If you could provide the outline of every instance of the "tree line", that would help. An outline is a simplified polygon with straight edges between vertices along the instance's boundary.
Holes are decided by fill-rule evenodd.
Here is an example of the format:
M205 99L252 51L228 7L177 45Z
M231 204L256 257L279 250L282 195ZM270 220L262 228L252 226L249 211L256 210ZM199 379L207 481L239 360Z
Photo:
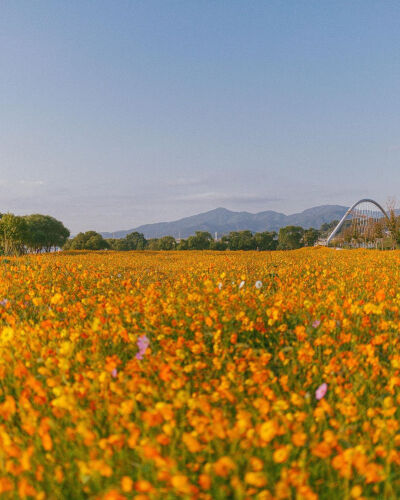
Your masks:
M36 214L22 216L18 216L11 213L0 214L0 254L7 255L20 255L26 253L32 253L49 252L63 247L67 241L70 235L70 231L58 220L48 215Z
M142 233L133 232L122 238L114 238L104 239L100 233L93 231L82 232L70 239L70 232L60 221L48 215L36 214L21 216L8 213L0 215L0 255L14 255L47 252L58 249L69 250L115 250L119 251L140 250L258 250L289 250L314 245L317 241L326 239L338 223L337 220L324 224L318 229L291 225L281 228L279 232L267 231L254 233L248 230L232 231L218 240L214 240L209 232L199 231L185 239L176 239L172 236L146 239ZM344 228L336 243L351 246L359 242L382 241L381 248L393 248L400 245L400 218L391 208L388 219L377 220L373 219L364 225L363 234L359 234L359 228L350 221Z
M102 250L106 249L122 251L137 250L231 250L281 250L296 249L305 246L313 246L318 239L326 235L334 228L338 221L334 221L331 223L322 225L319 230L313 228L305 229L299 226L288 226L281 228L279 232L269 231L254 233L248 230L233 231L218 240L214 240L209 232L203 231L196 231L195 235L190 236L186 239L177 240L172 236L165 236L158 238L146 239L142 233L132 232L124 238L114 239L104 239L101 234L94 231L88 231L84 233L80 233L73 238L67 241L63 248L65 250Z

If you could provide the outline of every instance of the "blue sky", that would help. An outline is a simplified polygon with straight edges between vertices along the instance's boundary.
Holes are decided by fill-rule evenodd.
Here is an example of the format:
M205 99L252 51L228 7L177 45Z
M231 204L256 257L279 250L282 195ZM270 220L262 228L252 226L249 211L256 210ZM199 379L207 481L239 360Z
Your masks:
M200 0L124 1L56 1L6 0L1 3L0 18L0 210L21 213L45 212L61 219L74 232L90 229L111 231L164 220L171 220L221 206L253 212L270 209L290 213L321 204L350 204L360 197L374 197L384 204L389 197L400 197L400 3L396 1L211 1Z

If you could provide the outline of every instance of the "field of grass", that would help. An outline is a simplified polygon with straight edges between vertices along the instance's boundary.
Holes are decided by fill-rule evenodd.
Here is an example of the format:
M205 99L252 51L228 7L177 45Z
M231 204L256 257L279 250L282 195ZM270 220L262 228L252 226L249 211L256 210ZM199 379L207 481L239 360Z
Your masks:
M71 253L0 259L0 498L99 499L266 499L400 498L400 253L359 250L348 251L315 248L289 252L136 252Z

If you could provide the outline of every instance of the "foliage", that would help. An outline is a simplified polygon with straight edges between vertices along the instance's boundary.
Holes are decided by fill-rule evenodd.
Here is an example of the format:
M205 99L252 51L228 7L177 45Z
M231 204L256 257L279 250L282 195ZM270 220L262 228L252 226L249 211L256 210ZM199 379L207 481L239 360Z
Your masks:
M303 237L303 242L304 246L313 246L317 241L319 237L320 233L317 229L312 228L308 228L310 229L304 230Z
M400 279L400 253L359 250L338 252L325 248L311 248L287 252L239 252L230 254L207 252L131 252L40 254L0 260L0 400L1 498L60 498L112 500L145 499L264 499L399 498L400 428L400 300L396 286Z
M72 239L67 241L67 243L63 246L64 250L102 250L110 248L109 243L98 233L94 231L88 231L84 233L81 232Z
M212 241L212 237L210 233L209 232L201 231L196 231L194 236L190 236L187 241L188 243L188 249L193 250L202 250L209 249Z
M278 250L290 250L297 249L301 247L304 233L304 229L299 226L287 226L280 229L278 236Z
M70 234L69 230L64 227L63 223L52 217L47 215L35 214L24 217L27 225L26 237L24 243L29 250L34 252L49 251L54 248L61 248L66 242Z
M165 237L161 237L158 241L158 249L161 250L174 250L177 246L175 238L171 236L163 236Z
M320 232L321 236L326 237L333 231L338 224L339 222L339 220L335 220L329 223L323 223L320 228Z
M27 239L28 229L26 220L22 216L18 216L8 213L1 216L0 221L0 238L2 250L5 255L17 255L23 253L25 243Z
M177 245L176 249L179 250L188 250L188 243L186 239L181 239Z
M276 250L278 242L277 239L277 233L274 231L270 232L266 231L264 232L256 233L254 236L255 245L256 249L261 251L270 250Z
M147 241L142 233L136 232L132 232L125 236L125 238L113 239L106 239L111 249L120 251L143 250L147 247Z
M48 215L34 214L26 216L19 216L9 213L4 215L0 215L0 242L2 253L8 255L19 255L28 252L35 252L50 251L62 247L65 243L70 234L68 229L58 220Z
M147 249L150 250L155 250L153 251L159 250L159 239L157 238L152 238L148 240L147 241Z
M230 250L251 250L255 249L255 241L252 232L248 230L243 230L245 231L231 232L222 238L222 242L226 242L227 246Z
M388 218L386 221L386 228L390 236L392 243L393 249L400 244L400 217L396 215L393 202L389 202L387 209Z
M210 244L210 250L220 251L224 251L228 249L228 243L223 237L222 240L213 240Z
M146 247L147 242L143 234L138 232L133 232L128 234L125 238L127 242L127 246L129 250L144 250Z

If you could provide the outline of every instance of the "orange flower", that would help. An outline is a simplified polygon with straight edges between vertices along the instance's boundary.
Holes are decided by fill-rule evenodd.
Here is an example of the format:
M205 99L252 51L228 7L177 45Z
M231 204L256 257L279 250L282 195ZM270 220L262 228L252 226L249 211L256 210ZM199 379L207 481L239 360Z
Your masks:
M292 443L297 447L303 447L307 440L307 435L303 432L297 432L292 435Z
M226 456L224 456L219 459L214 465L214 471L216 475L223 477L227 477L230 473L236 469L236 466L232 459Z
M200 474L199 479L199 483L200 487L204 490L206 490L210 489L211 485L211 479L209 475L205 474Z
M188 433L184 433L182 437L182 440L188 449L191 453L195 453L199 452L202 448L197 439L190 434Z
M51 437L48 433L44 433L46 434L42 435L42 443L43 447L46 451L50 451L53 447L53 443Z
M187 477L183 475L176 475L171 478L171 483L174 488L180 493L185 494L190 494L192 490L190 482L189 482Z
M269 442L276 436L278 430L278 426L275 421L270 420L268 421L263 423L260 428L260 436L264 441Z
M123 492L128 493L132 491L133 487L133 483L132 479L128 476L123 476L121 479L121 488Z
M326 458L330 456L332 451L330 445L326 442L324 441L319 443L312 448L312 453L316 456L320 458Z
M153 490L153 486L152 485L149 481L145 480L140 480L136 482L134 486L136 491L143 493L151 492Z
M282 446L278 448L278 449L274 451L273 456L274 462L279 463L283 463L287 460L289 456L290 448L287 444L286 446Z
M267 483L267 481L264 473L260 472L247 472L245 475L245 482L250 485L253 486L260 488L265 486Z

